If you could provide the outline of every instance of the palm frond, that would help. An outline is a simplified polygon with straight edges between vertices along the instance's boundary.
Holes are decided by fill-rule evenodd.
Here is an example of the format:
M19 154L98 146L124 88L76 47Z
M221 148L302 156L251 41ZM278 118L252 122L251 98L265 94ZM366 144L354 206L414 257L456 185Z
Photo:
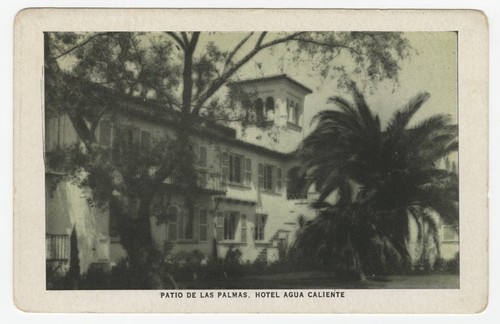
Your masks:
M426 92L419 94L410 100L408 104L404 107L396 112L388 123L387 132L396 134L400 134L407 126L411 119L422 106L430 97L430 94Z

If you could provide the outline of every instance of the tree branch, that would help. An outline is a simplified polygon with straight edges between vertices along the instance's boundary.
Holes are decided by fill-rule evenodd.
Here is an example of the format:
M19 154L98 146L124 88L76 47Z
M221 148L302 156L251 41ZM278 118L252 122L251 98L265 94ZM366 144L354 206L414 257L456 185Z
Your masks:
M165 32L174 39L180 46L184 51L186 48L186 46L182 39L176 34L173 32Z
M242 39L228 56L225 63L224 67L224 71L225 69L231 62L234 56L239 50L248 40L254 33L255 32L250 32L246 37Z
M132 33L129 33L129 37L134 48L134 49L136 56L137 59L142 68L143 63L142 62L142 58L139 54L139 52L137 48L136 43L132 35Z
M190 42L190 50L193 52L196 47L200 34L200 32L194 32Z
M313 44L315 45L328 47L333 49L340 48L346 49L358 55L367 55L367 54L360 52L349 46L338 43L327 43L321 42L311 39L298 38L294 40L300 43L300 42Z
M80 47L84 46L93 40L94 38L99 37L105 36L109 33L100 33L90 37L85 41L79 44L78 44L71 48L65 51L54 57L54 60L56 60L63 56L64 56L70 53Z
M181 32L181 35L185 45L186 45L186 50L189 45L190 43L188 36L186 32Z
M255 48L256 48L260 47L267 33L268 32L262 32L255 46Z
M104 105L104 107L96 116L93 120L90 128L90 132L95 135L95 131L98 125L100 120L104 114L108 109L109 105Z
M192 113L194 115L198 115L199 111L205 102L242 66L246 63L258 53L264 49L278 44L287 42L296 39L296 37L306 32L297 32L284 37L280 38L267 42L269 43L262 44L262 40L265 38L265 33L261 34L258 41L253 49L246 55L232 66L232 67L222 74L222 76L214 81L211 85L205 92L200 95L197 101L194 106Z

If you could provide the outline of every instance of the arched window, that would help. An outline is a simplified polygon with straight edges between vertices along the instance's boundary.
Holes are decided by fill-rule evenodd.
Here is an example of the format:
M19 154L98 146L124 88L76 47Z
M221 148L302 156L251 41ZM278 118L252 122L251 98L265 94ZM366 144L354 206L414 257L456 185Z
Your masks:
M301 199L307 197L307 186L306 188L307 182L305 176L305 174L301 173L301 166L294 166L288 171L287 180L287 199Z
M176 207L172 206L168 208L168 240L172 241L176 241L177 239L177 229L178 215L178 211Z
M249 123L255 122L256 114L254 105L250 99L245 99L242 103L242 105L245 115L247 122L251 122Z
M260 123L261 122L264 120L264 107L262 99L258 98L257 100L256 98L255 104L256 120L257 118L256 122Z
M294 123L295 117L295 104L293 100L289 102L289 106L287 110L288 115L287 116L287 121L291 123Z
M268 97L266 100L266 106L265 104L266 112L266 120L274 120L274 110L275 106L273 97Z
M299 103L296 103L295 108L294 118L294 123L297 125L299 125L300 121L300 112Z

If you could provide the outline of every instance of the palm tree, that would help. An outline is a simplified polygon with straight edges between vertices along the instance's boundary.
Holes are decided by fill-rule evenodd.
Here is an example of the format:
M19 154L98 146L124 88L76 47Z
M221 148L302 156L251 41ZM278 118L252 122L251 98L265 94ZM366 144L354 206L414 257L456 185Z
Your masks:
M306 233L322 224L321 228L330 232L324 235L346 237L350 240L330 242L329 250L338 250L347 242L360 260L366 263L372 250L379 251L379 259L391 255L407 264L411 261L408 249L409 229L409 218L414 218L419 225L419 236L423 235L422 227L425 223L431 233L439 255L438 223L433 214L437 214L447 222L458 222L458 178L454 173L436 168L435 163L458 149L457 126L450 123L450 116L437 114L410 127L410 120L430 97L428 93L419 94L409 101L407 105L394 114L383 131L378 116L372 112L356 85L352 83L353 102L337 96L328 99L338 109L322 111L315 116L316 127L297 151L303 162L303 171L307 176L310 184L314 183L320 195L315 207L324 207L326 198L335 192L339 196L334 208L324 208L321 217L304 227L295 247L314 246ZM367 268L366 264L357 269ZM350 221L339 221L346 218Z

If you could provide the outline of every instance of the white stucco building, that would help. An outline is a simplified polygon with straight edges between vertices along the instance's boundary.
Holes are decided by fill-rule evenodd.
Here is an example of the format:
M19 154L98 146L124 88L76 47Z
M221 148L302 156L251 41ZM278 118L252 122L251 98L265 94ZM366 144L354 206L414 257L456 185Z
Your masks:
M318 197L311 189L307 192L297 181L297 171L300 166L290 153L295 150L304 137L304 111L310 89L285 74L228 84L251 98L241 104L251 122L245 126L236 121L225 126L209 122L193 127L190 138L196 158L196 168L198 176L193 219L189 220L182 193L168 178L153 200L150 220L152 237L159 248L168 242L174 244L171 253L198 250L208 256L213 255L215 246L218 257L223 257L230 248L241 250L243 262L260 260L268 262L278 261L281 249L286 249L295 238L299 217L312 220L318 213L308 205ZM47 169L46 188L46 243L47 263L63 271L69 267L70 236L74 228L77 234L81 273L94 266L108 268L127 256L116 228L120 220L109 206L99 207L88 203L88 199L92 193L70 181L59 182L54 186L51 180L60 171ZM131 98L120 98L118 104L122 112L117 116L103 116L95 133L100 145L111 148L112 154L119 154L119 144L133 146L140 150L149 148L155 140L167 136L174 138L176 117L160 117L150 112L160 107L158 103ZM45 152L78 143L79 139L68 117L62 115L47 120L45 127ZM444 258L453 258L458 248L457 231L442 224L442 249ZM456 171L456 163L454 159L443 166ZM416 238L409 241L410 248L418 249L419 243ZM418 259L419 252L415 249L414 256ZM161 216L167 222L157 222Z
M243 127L236 121L227 126L212 124L194 129L190 138L197 158L198 185L193 221L188 223L188 213L181 193L177 194L175 186L168 178L164 184L164 195L160 192L154 199L152 206L151 229L154 241L160 247L168 241L173 243L172 254L182 251L198 250L208 255L213 254L215 239L218 256L223 257L229 248L237 249L242 252L242 260L252 262L259 260L270 262L278 260L280 249L286 248L293 239L298 227L299 215L310 219L316 215L316 211L308 207L308 193L288 190L288 174L297 170L298 164L289 153L296 149L303 138L303 115L306 97L312 91L286 75L279 75L270 77L243 81L230 84L252 95L253 99L251 107L246 107L253 123ZM50 189L50 174L58 173L53 170L47 170L46 228L47 260L57 266L67 267L69 256L69 237L74 227L77 233L81 272L86 272L90 266L107 266L115 264L126 255L116 230L117 218L111 208L99 208L88 204L86 195L91 195L90 191L83 190L71 182L59 182L55 188ZM176 136L173 127L174 120L153 117L143 113L145 109L154 109L157 104L128 98L119 102L124 113L112 119L104 116L96 130L96 135L101 145L113 148L120 141L142 148L149 147L156 138ZM67 116L61 116L46 121L46 151L77 143L79 139ZM157 222L155 218L166 214L167 222Z

